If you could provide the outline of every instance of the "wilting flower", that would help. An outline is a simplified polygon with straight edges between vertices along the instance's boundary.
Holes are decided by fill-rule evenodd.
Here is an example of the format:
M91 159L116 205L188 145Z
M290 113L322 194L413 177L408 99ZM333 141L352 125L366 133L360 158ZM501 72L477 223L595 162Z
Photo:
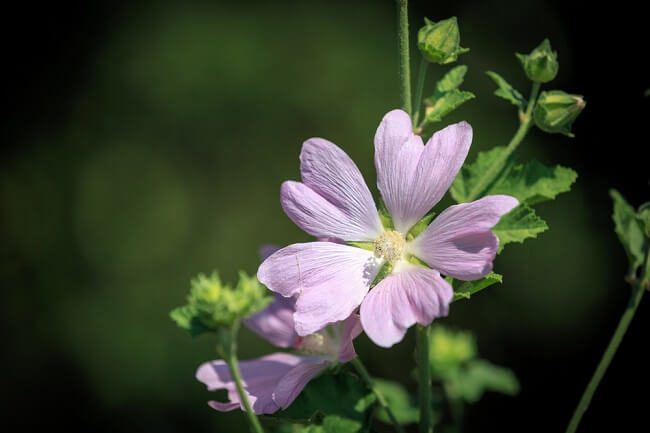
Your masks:
M369 189L356 165L339 147L324 139L316 138L305 141L300 157L302 182L287 181L281 187L281 203L288 216L302 229L321 240L314 242L294 244L279 250L262 263L258 271L258 279L270 289L286 297L296 296L295 328L299 335L307 335L322 328L327 324L345 319L359 307L363 329L377 345L388 347L400 341L408 328L416 323L427 325L435 318L446 315L454 291L440 273L462 280L476 280L490 273L499 242L491 230L501 217L517 205L516 198L502 195L485 197L480 200L448 207L416 238L410 231L444 195L466 158L472 139L472 128L465 122L452 125L434 134L425 146L421 138L413 133L411 119L403 110L393 110L384 117L375 135L375 161L378 177L378 187L384 203L392 218L392 227L384 227ZM370 290L380 271L383 278Z
M352 315L346 320L304 337L298 336L294 329L293 315L294 311L294 299L277 296L275 301L263 310L245 320L244 324L271 343L279 347L296 349L300 354L286 353L275 353L256 359L239 362L239 366L249 400L255 413L260 414L269 414L288 407L311 379L337 362L348 362L356 356L352 340L361 333L361 326L357 315ZM228 367L222 359L202 364L196 374L197 379L206 385L209 390L225 389L228 393L228 402L210 401L209 406L220 411L229 411L239 407L244 410Z

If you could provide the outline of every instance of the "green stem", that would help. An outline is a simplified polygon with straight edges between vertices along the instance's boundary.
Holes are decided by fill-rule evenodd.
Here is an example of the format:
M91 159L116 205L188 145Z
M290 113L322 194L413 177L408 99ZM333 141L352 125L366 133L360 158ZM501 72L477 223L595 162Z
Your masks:
M416 331L416 359L419 390L420 418L419 433L431 433L433 429L432 398L431 368L429 361L429 328L417 324Z
M421 57L416 84L415 93L415 97L413 109L414 109L413 125L417 127L420 117L422 100L423 92L427 70L429 62L422 56Z
M398 43L400 87L401 103L402 107L408 114L412 114L411 97L411 86L409 40L408 19L408 0L396 0L398 8Z
M467 201L472 201L483 196L486 192L500 176L507 163L511 158L513 153L518 147L526 136L532 125L532 112L534 108L541 85L540 83L533 83L526 110L520 113L520 123L518 128L505 150L485 172L480 180L474 186L468 194Z
M366 385L372 392L375 396L381 407L385 410L398 433L404 433L403 427L399 423L396 417L390 408L384 396L374 385L374 381L361 361L357 356L350 362L354 367Z
M566 430L567 433L575 433L584 414L589 406L593 396L609 366L617 350L642 299L645 290L639 282L635 281L632 287L632 293L627 307L623 314L606 350L603 355L601 360L587 387L584 392L580 401L572 417Z
M238 362L236 354L237 350L236 339L237 327L232 327L229 344L224 344L226 351L224 358L230 370L233 381L234 380L239 397L244 407L253 433L265 433L258 418L253 410L247 395L244 389L240 371L238 366Z

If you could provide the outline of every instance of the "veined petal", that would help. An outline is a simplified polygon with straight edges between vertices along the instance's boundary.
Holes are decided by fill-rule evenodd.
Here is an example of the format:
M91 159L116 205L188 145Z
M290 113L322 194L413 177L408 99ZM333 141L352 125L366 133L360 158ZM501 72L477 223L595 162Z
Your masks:
M242 322L251 330L277 347L288 348L296 346L300 338L295 331L293 316L295 311L295 298L286 298L276 294L275 300L264 309L249 317Z
M517 206L518 200L514 197L503 195L495 195L482 198L473 202L460 204L449 207L438 216L421 235L410 244L410 251L433 268L445 274L461 280L473 280L481 278L488 274L492 269L492 264L498 248L498 238L490 231L502 216Z
M245 390L253 409L256 414L267 414L276 412L280 408L273 400L273 394L279 382L296 366L305 360L305 357L284 353L275 353L261 358L238 362ZM221 360L201 364L196 373L196 379L205 384L210 391L224 389L228 391L228 403L213 401L208 404L218 411L230 411L238 406L243 410L245 410L241 402L227 364Z
M301 175L303 183L336 207L345 215L349 226L347 230L338 235L333 232L334 236L344 240L356 241L371 240L377 237L383 231L375 203L363 177L356 165L344 151L330 141L320 138L313 138L304 142L300 156L301 166ZM354 232L350 233L351 227L355 228Z
M285 409L291 404L304 388L308 382L328 367L330 363L322 358L318 357L303 357L300 363L291 369L280 381L277 385L273 394L273 400L280 408Z
M357 356L353 343L354 339L361 334L362 330L360 319L358 314L354 313L340 325L343 329L341 333L339 355L338 353L339 361L344 363L351 360Z
M330 323L345 320L360 304L367 292L370 284L374 279L382 263L376 259L371 251L331 242L313 242L291 245L276 252L261 264L257 274L259 280L271 290L285 297L297 296L296 311L294 315L295 329L299 335L304 336L317 332Z
M449 304L453 297L453 289L436 271L420 268L414 268L387 277L371 290L362 303L360 311L363 328L370 339L381 347L390 347L402 340L408 328L416 323L423 325L429 325L433 319L447 315Z
M384 116L376 132L374 141L375 145L375 164L377 172L377 185L386 206L392 217L396 229L405 233L408 229L408 225L411 218L408 199L412 193L412 186L421 153L424 149L422 139L414 133L409 115L402 110L393 110Z

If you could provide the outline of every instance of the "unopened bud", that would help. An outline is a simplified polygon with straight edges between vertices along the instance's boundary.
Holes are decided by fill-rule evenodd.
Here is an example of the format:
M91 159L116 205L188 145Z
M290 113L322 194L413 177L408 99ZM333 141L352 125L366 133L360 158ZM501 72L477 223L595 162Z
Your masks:
M528 78L534 82L545 83L554 79L558 73L559 65L556 52L552 50L549 40L547 38L529 54L516 54L522 65Z
M459 55L470 50L460 47L460 34L456 16L445 20L434 22L425 18L425 25L418 31L418 46L424 57L430 62L440 64L447 64L455 61Z
M560 133L571 137L575 136L571 133L571 126L586 105L586 103L581 95L575 95L566 93L562 91L546 91L541 93L536 104L533 115L535 123L541 130L551 133Z

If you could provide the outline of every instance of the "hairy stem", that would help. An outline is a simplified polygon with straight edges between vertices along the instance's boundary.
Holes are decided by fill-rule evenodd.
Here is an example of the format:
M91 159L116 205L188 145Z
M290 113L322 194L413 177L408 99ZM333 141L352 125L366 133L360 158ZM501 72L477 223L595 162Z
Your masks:
M483 196L486 192L500 176L506 166L508 161L512 158L513 153L518 147L526 136L532 125L532 113L541 87L540 83L533 83L526 110L520 113L520 123L517 130L507 146L505 151L499 157L486 171L480 181L475 184L468 194L467 201L472 201Z
M590 404L593 396L609 366L632 320L641 301L645 291L642 285L637 281L632 282L632 292L629 302L607 347L588 385L583 394L566 430L567 433L575 433L583 416Z
M399 423L383 395L375 386L374 381L361 361L357 356L350 362L354 367L368 388L372 391L381 407L385 410L396 430L400 433L404 433L403 427Z
M399 65L400 91L402 108L409 114L412 114L411 89L410 60L409 43L408 16L408 0L396 0L398 9L398 43Z
M425 81L428 66L428 62L422 55L419 68L415 90L415 96L413 109L414 109L413 121L413 125L417 126L419 121L421 110L422 99Z
M416 330L416 356L417 372L419 391L420 418L419 433L431 433L433 429L432 398L431 368L429 361L429 327L425 326L417 325Z
M225 360L230 370L233 381L234 380L239 397L244 407L246 413L253 433L265 433L258 418L253 410L247 395L244 389L240 371L238 366L238 362L236 354L237 350L236 339L237 327L235 327L231 330L231 334L229 337L229 341L225 348Z

